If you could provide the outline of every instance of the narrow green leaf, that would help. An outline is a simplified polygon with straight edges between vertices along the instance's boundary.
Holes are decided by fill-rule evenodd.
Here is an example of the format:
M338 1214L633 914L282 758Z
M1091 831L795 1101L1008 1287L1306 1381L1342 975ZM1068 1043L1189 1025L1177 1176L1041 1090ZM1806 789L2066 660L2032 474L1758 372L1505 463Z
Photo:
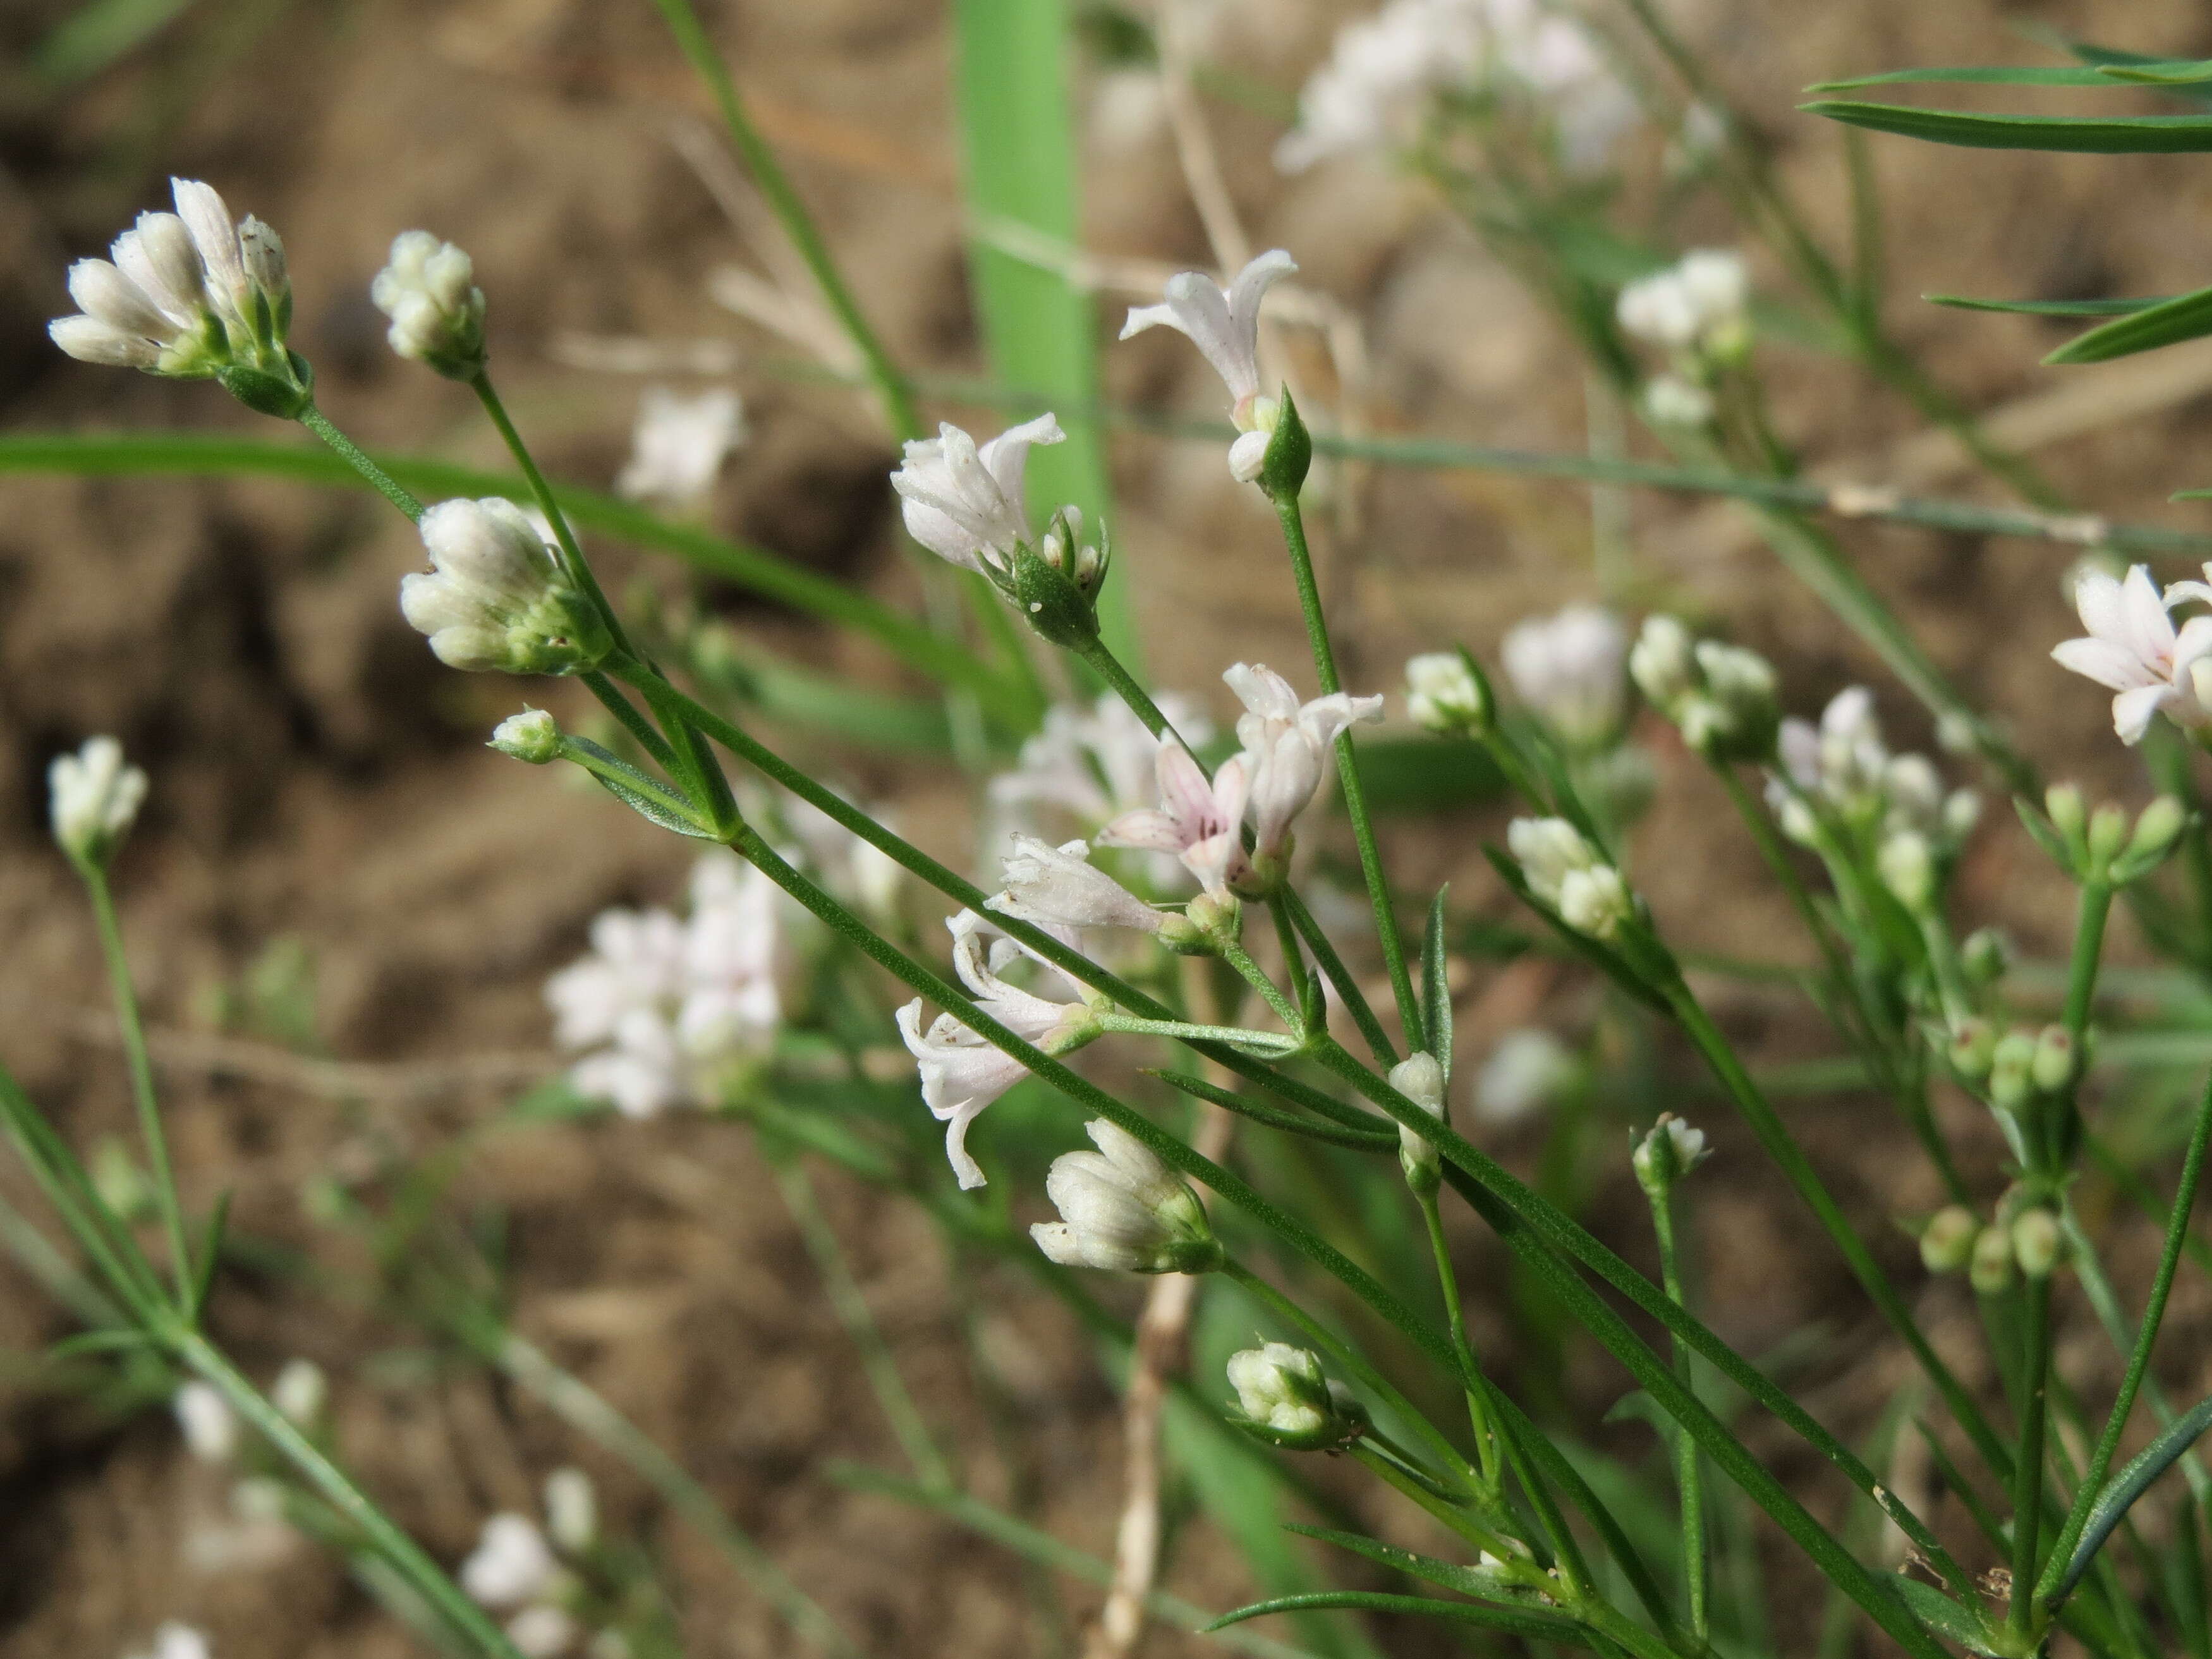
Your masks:
M228 1188L218 1196L205 1231L200 1261L193 1269L190 1306L192 1320L197 1322L206 1306L221 1261L233 1194Z
M1295 1523L1288 1530L1335 1545L1370 1561L1458 1593L1495 1601L1510 1601L1513 1589L1504 1581L1486 1571L1409 1551L1357 1533Z
M957 101L964 145L964 187L969 222L979 228L970 246L972 278L985 341L995 373L1009 385L1040 397L1060 415L1066 441L1031 452L1026 483L1042 512L1071 502L1081 507L1093 529L1109 522L1111 489L1101 427L1091 411L1098 401L1097 319L1091 297L1070 280L1070 271L1016 252L1028 241L1072 250L1080 243L1081 228L1069 82L1069 6L1030 0L956 0ZM1142 660L1126 570L1109 575L1097 607L1103 638L1117 659L1140 672Z
M1151 1069L1147 1073L1182 1091L1260 1123L1318 1140L1367 1152L1395 1152L1400 1141L1396 1128L1370 1129L1322 1122L1267 1107L1239 1094L1185 1073Z
M2045 66L1928 66L1825 81L1807 86L1807 92L1825 94L1875 86L1908 84L1987 84L2046 87L2111 88L2114 83L2100 67Z
M61 1360L82 1356L134 1351L155 1346L151 1335L135 1328L113 1328L83 1332L58 1340L44 1351L49 1360Z
M1989 1656L1996 1654L1986 1621L1978 1611L1961 1605L1934 1586L1899 1574L1892 1582L1901 1599L1923 1625L1943 1638L1959 1643L1975 1654Z
M2043 359L2046 365L2068 365L2101 362L2212 334L2212 287L2171 298L2081 335Z
M1804 112L1874 131L1961 147L2092 154L2154 153L2201 153L2212 149L2212 114L2088 118L1984 113L1844 100L1821 100L1799 106Z
M1453 1043L1453 1010L1447 975L1446 927L1446 905L1449 884L1438 890L1430 910L1423 948L1423 1019L1426 1048L1443 1069L1448 1084Z
M1985 299L1942 294L1928 294L1921 296L1928 302L1944 307L1979 311L2058 317L2127 315L2150 309L2175 296L2167 295L2078 301L2012 301Z
M2212 82L2212 60L2197 59L2136 64L2110 64L2098 66L2098 73L2118 82L2147 83L2153 86L2195 84Z
M1280 1597L1237 1608L1202 1628L1200 1634L1212 1633L1249 1619L1278 1613L1329 1609L1347 1609L1408 1614L1441 1619L1544 1640L1562 1646L1588 1650L1595 1645L1583 1627L1559 1614L1502 1608L1416 1596L1358 1591L1330 1591Z
M2122 1522L2135 1503L2212 1425L2212 1397L2209 1397L2167 1427L2112 1479L2096 1503L2063 1574L2052 1593L2053 1605L2063 1601L2077 1583L2113 1530Z

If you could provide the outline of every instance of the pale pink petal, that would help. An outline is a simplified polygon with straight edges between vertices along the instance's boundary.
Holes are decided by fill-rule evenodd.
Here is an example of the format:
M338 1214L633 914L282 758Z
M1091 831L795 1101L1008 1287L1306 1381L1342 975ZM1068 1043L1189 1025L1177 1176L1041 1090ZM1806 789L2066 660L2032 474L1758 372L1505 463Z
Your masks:
M1114 819L1099 831L1095 838L1099 845L1171 854L1181 854L1190 842L1185 822L1172 814L1158 809L1146 808L1133 810Z
M2130 690L2153 682L2160 684L2136 656L2106 640L2083 637L2066 641L2053 647L2051 656L2060 665L2116 691Z

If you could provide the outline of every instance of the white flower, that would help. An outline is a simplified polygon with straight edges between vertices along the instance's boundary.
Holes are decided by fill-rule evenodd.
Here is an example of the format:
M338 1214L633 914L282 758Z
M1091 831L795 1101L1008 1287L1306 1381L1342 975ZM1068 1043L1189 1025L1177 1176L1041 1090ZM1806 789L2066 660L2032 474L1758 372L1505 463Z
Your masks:
M1635 914L1632 899L1619 871L1603 862L1596 850L1568 820L1550 817L1539 819L1516 818L1508 827L1508 842L1532 893L1554 910L1570 928L1601 939L1608 938Z
M1778 750L1785 772L1802 791L1820 795L1838 809L1857 816L1882 805L1891 757L1882 737L1870 690L1854 685L1838 692L1825 708L1818 728L1796 718L1782 722Z
M1558 1100L1576 1081L1579 1070L1572 1055L1551 1031L1539 1027L1520 1027L1504 1033L1477 1075L1474 1095L1475 1114L1486 1121L1501 1126L1516 1122Z
M132 1656L131 1659L210 1659L211 1649L208 1639L203 1632L179 1621L164 1622L156 1631L151 1648Z
M214 1463L228 1462L237 1452L240 1432L240 1422L226 1398L210 1383L196 1380L184 1382L173 1396L172 1406L188 1449L201 1461Z
M1446 1118L1445 1077L1438 1060L1429 1053L1418 1051L1390 1069L1388 1079L1391 1086L1440 1121ZM1399 1127L1401 1163L1409 1182L1427 1183L1416 1189L1433 1194L1440 1167L1440 1155L1433 1142L1402 1123Z
M1211 894L1226 896L1231 883L1249 873L1241 837L1248 789L1247 761L1241 755L1225 763L1209 782L1201 767L1181 744L1170 742L1158 745L1156 764L1160 807L1135 809L1105 824L1097 836L1098 844L1176 854Z
M328 1380L322 1369L313 1361L296 1357L284 1364L270 1389L270 1400L280 1413L294 1425L311 1429L320 1420L328 1401Z
M1226 1377L1237 1395L1238 1408L1249 1421L1289 1440L1321 1439L1340 1426L1331 1402L1329 1388L1317 1354L1285 1343L1268 1341L1259 1347L1236 1352L1226 1363Z
M2161 712L2185 729L2198 729L2212 721L2212 665L2204 669L2202 690L2197 665L2212 653L2212 617L2193 617L2177 632L2166 607L2184 599L2212 597L2205 583L2177 583L2162 599L2144 565L2132 567L2124 582L2100 571L2085 571L2078 579L2074 597L2087 636L2063 641L2051 653L2061 665L2113 690L2113 726L2125 744L2140 743L2154 715Z
M1218 1264L1221 1254L1197 1197L1182 1180L1135 1137L1106 1119L1088 1122L1086 1131L1098 1151L1066 1153L1055 1159L1048 1176L1047 1193L1063 1219L1058 1223L1033 1224L1030 1235L1048 1259L1061 1264L1137 1273L1204 1272Z
M1619 618L1601 606L1578 603L1550 617L1523 621L1507 633L1501 648L1502 661L1519 696L1571 747L1585 748L1601 745L1616 732L1621 720L1625 699L1624 665L1628 651L1625 630Z
M1443 734L1463 734L1486 726L1491 716L1487 690L1471 670L1467 659L1457 650L1418 654L1406 664L1407 714L1425 729Z
M557 1659L569 1650L581 1632L574 1618L558 1605L542 1603L526 1607L506 1624L504 1634L525 1659Z
M121 744L112 737L102 735L88 739L76 753L58 755L49 766L50 819L54 839L71 858L88 864L104 863L131 830L149 786L144 771L125 763Z
M595 1491L588 1475L577 1468L562 1468L548 1475L544 1487L544 1503L550 1534L560 1548L578 1556L592 1549L598 1537L598 1513Z
M685 931L684 994L674 1020L684 1052L696 1061L714 1063L763 1044L783 1021L785 993L793 967L791 934L782 924L784 902L780 890L764 872L725 852L706 855L695 868L691 883L691 915Z
M401 609L410 624L428 636L434 654L457 669L530 673L562 673L586 671L603 658L612 645L604 621L590 600L570 585L552 550L519 507L501 498L443 501L427 509L417 526L434 570L404 575L400 585Z
M946 1154L963 1190L986 1184L986 1176L963 1145L967 1129L986 1108L1026 1075L1026 1067L949 1013L940 1014L925 1032L921 1026L922 1002L917 1000L900 1009L896 1018L902 1038L918 1063L925 1103L935 1117L946 1123ZM1028 956L1054 974L1060 974L1013 939L986 942L984 918L964 909L946 922L954 939L954 968L982 1012L1020 1037L1053 1053L1063 1052L1087 1037L1092 1015L1079 986L1060 975L1075 1000L1057 1002L1007 983L997 971L1020 956Z
M1680 375L1667 372L1651 378L1643 387L1640 398L1644 416L1655 427L1704 428L1713 420L1717 408L1711 392Z
M1024 500L1024 476L1030 447L1059 443L1066 436L1050 413L1009 429L978 447L968 432L942 422L939 439L907 442L902 465L890 479L902 501L905 526L916 542L954 564L985 574L1009 572L1016 547L1031 539Z
M1275 398L1261 396L1257 355L1259 315L1264 295L1274 282L1298 269L1288 252L1279 249L1262 253L1246 264L1224 290L1202 272L1182 272L1168 280L1164 304L1131 308L1120 337L1123 340L1154 326L1168 326L1189 337L1226 385L1232 399L1231 418L1241 434L1230 453L1231 472L1243 483L1256 479L1279 412Z
M1705 1133L1670 1114L1662 1114L1651 1130L1638 1143L1632 1154L1632 1167L1641 1184L1656 1192L1695 1168L1709 1156ZM1667 1162L1661 1164L1661 1146L1666 1148Z
M1017 834L1012 837L1014 850L1002 862L1003 890L986 901L988 908L1042 925L1073 927L1125 927L1157 933L1165 922L1164 915L1088 861L1089 843L1076 839L1055 847L1032 836Z
M176 214L146 213L112 246L112 262L87 259L71 267L68 285L81 313L51 322L49 334L65 353L83 362L129 367L179 378L204 378L235 363L248 363L292 378L283 346L292 303L281 240L271 228L252 216L234 226L220 194L199 180L171 179Z
M676 513L695 509L707 495L728 457L745 439L742 400L734 390L715 387L689 397L658 386L647 387L641 394L634 432L632 454L615 483L616 491L625 498L648 502Z
M1291 823L1319 791L1335 738L1352 724L1381 720L1385 699L1379 696L1357 697L1340 692L1301 703L1289 681L1262 665L1237 664L1222 677L1248 710L1237 721L1237 731L1249 768L1248 803L1255 834L1255 856L1276 857L1285 850Z
M1678 351L1726 352L1740 344L1746 336L1749 277L1741 256L1725 250L1694 250L1676 264L1634 281L1621 289L1615 311L1622 330L1651 343Z
M373 304L392 319L387 338L393 351L402 357L422 362L452 379L470 380L483 369L485 359L485 296L475 284L472 260L465 251L421 229L402 232L392 243L387 264L373 278L370 291Z
M623 1017L635 1010L654 1008L681 995L684 986L685 940L684 925L669 911L611 909L595 918L590 931L591 954L555 975L547 983L544 994L556 1016L556 1041L566 1048L586 1047L611 1039Z
M557 1583L561 1572L560 1564L538 1526L524 1516L504 1511L489 1517L483 1525L477 1548L461 1565L458 1579L465 1591L481 1605L493 1608L517 1607L540 1600Z
M1040 730L1024 741L1016 769L991 779L988 793L994 805L1010 808L1048 808L1067 814L1083 834L1096 831L1114 817L1146 805L1153 794L1156 758L1163 745L1117 695L1109 692L1091 707L1057 705L1048 710ZM1190 743L1201 747L1212 738L1213 727L1186 697L1164 692L1156 701L1167 722Z
M1437 92L1467 84L1478 76L1484 55L1483 8L1479 0L1393 0L1374 15L1347 22L1339 32L1329 58L1309 79L1300 94L1297 125L1278 143L1274 161L1285 172L1299 172L1325 158L1361 150L1398 148L1417 131L1426 103Z
M545 710L526 709L502 720L495 729L488 744L500 752L532 764L547 764L560 757L562 735L555 718Z

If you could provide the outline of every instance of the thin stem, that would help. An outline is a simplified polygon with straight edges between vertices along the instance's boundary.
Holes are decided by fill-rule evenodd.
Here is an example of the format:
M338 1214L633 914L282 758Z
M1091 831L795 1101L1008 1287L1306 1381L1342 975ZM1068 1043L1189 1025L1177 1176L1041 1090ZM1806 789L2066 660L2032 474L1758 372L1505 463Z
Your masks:
M522 1659L518 1650L483 1608L460 1590L439 1566L289 1419L253 1388L222 1352L197 1333L179 1333L173 1341L177 1357L188 1369L217 1389L242 1419L248 1423L332 1505L441 1616L481 1651L501 1659Z
M419 522L425 510L422 502L394 480L323 415L318 407L311 404L298 416L301 423L321 440L411 521Z
M2050 1355L2049 1316L2053 1276L2046 1272L2030 1279L2027 1286L2024 1340L2026 1364L2013 1497L2012 1584L2008 1622L2014 1630L2026 1632L2033 1614L2041 1517L2047 1387Z
M1295 1053L1302 1047L1304 1040L1297 1036L1253 1029L1145 1018L1109 1012L1097 1016L1101 1029L1110 1033L1156 1036L1186 1042L1216 1042L1281 1054Z
M1152 735L1164 741L1172 739L1195 760L1199 758L1188 742L1176 730L1146 690L1102 640L1095 636L1074 648L1077 655L1104 680L1109 690L1121 697Z
M481 370L469 383L526 480L537 504L555 532L569 578L589 597L607 623L617 653L625 656L635 654L624 633L619 616L605 595L582 553L552 490L505 409L492 384L488 370Z
M660 732L617 690L605 673L595 670L578 677L595 698L607 709L656 763L672 774L678 769L677 756Z
M2038 1602L2047 1611L2049 1598L2081 1535L2104 1485L2136 1400L2146 1377L2172 1285L2188 1233L2190 1218L2212 1133L2212 1083L2208 1083L2185 1157L2179 1186L2169 1212L2160 1260L2121 1385L2079 1486L2075 1500L2057 1536L2044 1579L2034 1587Z
M1448 1330L1465 1377L1478 1376L1480 1367L1466 1328L1462 1303L1436 1192L1415 1190L1423 1215L1447 1317ZM1492 1503L1498 1502L1502 1489L1498 1449L1480 1389L1470 1383L1462 1385L1475 1443L1484 1491Z
M1335 754L1344 803L1352 825L1404 1033L1412 1034L1422 1030L1420 1006L1410 974L1406 948L1367 809L1353 746L1348 731L1335 738ZM1297 496L1287 490L1274 502L1291 562L1321 690L1323 696L1337 695L1342 689L1323 611Z
M1709 1636L1709 1587L1705 1522L1699 1455L1696 1443L1678 1426L1672 1437L1680 1510L1680 1522L1691 1627L1700 1642ZM1668 1182L1648 1192L1661 1264L1662 1285L1669 1299L1686 1309L1688 1304L1680 1267L1673 1204L1673 1182ZM1695 1392L1692 1355L1680 1337L1672 1338L1674 1369L1684 1389Z
M809 1176L799 1162L779 1162L775 1171L785 1201L820 1273L834 1309L858 1350L879 1404L921 1483L933 1491L955 1491L958 1484L902 1378L896 1362L850 1270L836 1235L822 1212Z
M623 789L647 797L663 811L690 826L702 836L714 834L714 827L699 815L695 800L688 794L673 793L653 780L642 778L627 769L612 766L573 739L562 738L561 756L593 775L619 786Z
M648 662L617 654L605 664L608 672L640 691L671 737L676 761L674 770L717 836L725 838L738 817L727 782L706 740L689 717L690 700L684 696Z
M1307 906L1294 890L1285 885L1272 902L1279 903L1288 913L1292 924L1359 1029L1378 1063L1387 1068L1397 1062L1397 1053L1358 981Z
M156 1201L171 1251L179 1308L190 1314L194 1271L135 988L105 866L89 860L76 862L91 902L102 952L107 969L131 1082L132 1097L155 1185Z
M1240 945L1232 940L1224 940L1218 947L1223 959L1230 963L1258 992L1271 1008L1298 1037L1301 1045L1305 1036L1304 1023L1300 1011Z

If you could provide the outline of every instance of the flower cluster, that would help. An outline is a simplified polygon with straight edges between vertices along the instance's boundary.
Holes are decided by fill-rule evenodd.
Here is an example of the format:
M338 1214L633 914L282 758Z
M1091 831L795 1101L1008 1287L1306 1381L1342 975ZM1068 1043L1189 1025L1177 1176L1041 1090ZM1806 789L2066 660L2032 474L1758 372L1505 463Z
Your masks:
M1711 640L1693 640L1686 628L1671 616L1648 617L1628 661L1632 679L1651 704L1678 726L1690 748L1717 762L1771 760L1774 752L1779 717L1774 672L1765 659L1747 649Z
M2197 616L2176 629L2169 608L2189 599L2212 601L2212 564L2205 568L2207 581L2177 583L2160 593L2145 566L2136 565L2123 581L2102 571L2087 570L2077 578L2074 599L2087 635L2061 642L2051 653L2061 665L2113 690L2113 726L2124 743L2132 746L2142 740L2154 716L2163 713L2174 725L2200 739L2212 726L2212 617Z
M678 514L696 512L708 495L729 456L745 441L742 398L733 389L713 387L689 397L657 385L647 387L641 394L633 434L631 454L615 482L617 495Z
M1326 1376L1316 1353L1286 1344L1270 1341L1232 1354L1225 1366L1228 1381L1237 1395L1242 1427L1270 1443L1291 1449L1321 1449L1344 1446L1368 1428L1366 1412L1344 1386Z
M1635 115L1634 100L1577 20L1536 0L1392 0L1377 13L1344 26L1328 58L1301 92L1297 123L1276 149L1277 166L1292 173L1340 154L1405 150L1419 140L1440 100L1456 94L1523 93L1550 112L1564 161L1576 169L1597 166Z
M112 244L111 260L82 259L69 271L69 290L82 311L49 324L51 338L69 356L87 362L126 367L173 378L220 378L242 400L265 413L295 416L307 401L307 370L286 348L293 301L282 241L273 229L252 216L234 223L220 194L202 181L172 179L174 213L147 212Z
M1609 939L1636 915L1635 901L1620 873L1574 825L1564 818L1515 818L1508 827L1508 843L1532 895L1554 912L1566 927L1600 939Z
M144 771L125 764L120 744L112 737L102 735L88 739L76 753L58 755L48 767L50 821L55 841L72 860L83 866L103 866L130 832L149 786Z
M586 672L605 659L613 642L596 604L572 583L535 523L514 502L495 498L442 501L424 512L417 526L433 568L402 577L400 608L409 623L428 637L433 653L451 667L471 671L555 675Z
M1048 1174L1046 1191L1062 1218L1058 1223L1033 1224L1031 1236L1048 1258L1060 1264L1143 1273L1206 1272L1219 1265L1223 1254L1197 1196L1176 1173L1133 1135L1106 1119L1097 1119L1085 1126L1097 1151L1068 1152L1055 1159Z
M986 936L987 921L970 909L949 919L956 971L983 1014L1050 1054L1068 1052L1096 1036L1095 1012L1080 986L1014 939ZM897 1022L902 1038L919 1066L925 1104L946 1126L946 1153L963 1189L985 1185L986 1176L965 1147L967 1129L988 1106L1024 1078L1025 1066L950 1013L940 1014L925 1030L921 1023L923 1003L918 999L899 1010ZM1000 972L1025 957L1066 988L1069 996L1058 1001L1010 984Z
M1440 735L1470 736L1485 732L1493 717L1492 698L1486 680L1466 654L1457 650L1418 654L1406 664L1407 715L1425 729Z
M1632 282L1620 291L1615 313L1621 329L1635 337L1686 357L1726 360L1740 355L1750 343L1748 274L1741 256L1730 251L1707 249L1692 251L1674 265Z
M591 1050L571 1068L570 1082L580 1095L608 1102L629 1117L651 1117L678 1104L710 1106L720 1101L733 1072L764 1054L786 1017L796 954L779 890L757 869L719 851L701 860L692 874L688 920L664 909L609 909L591 926L591 953L554 975L544 988L562 1047Z
M421 362L448 378L469 381L482 373L486 363L485 295L475 283L473 261L464 250L422 229L402 232L392 242L387 263L371 280L371 302L392 320L386 338L398 356Z
M544 1495L545 1525L512 1511L498 1512L484 1522L476 1549L462 1563L457 1577L463 1589L479 1604L495 1612L510 1613L504 1631L525 1659L561 1659L582 1640L592 1599L581 1569L588 1565L599 1540L596 1496L588 1477L578 1468L562 1468L547 1477ZM613 1629L601 1629L586 1647L592 1659L627 1654L629 1645Z

